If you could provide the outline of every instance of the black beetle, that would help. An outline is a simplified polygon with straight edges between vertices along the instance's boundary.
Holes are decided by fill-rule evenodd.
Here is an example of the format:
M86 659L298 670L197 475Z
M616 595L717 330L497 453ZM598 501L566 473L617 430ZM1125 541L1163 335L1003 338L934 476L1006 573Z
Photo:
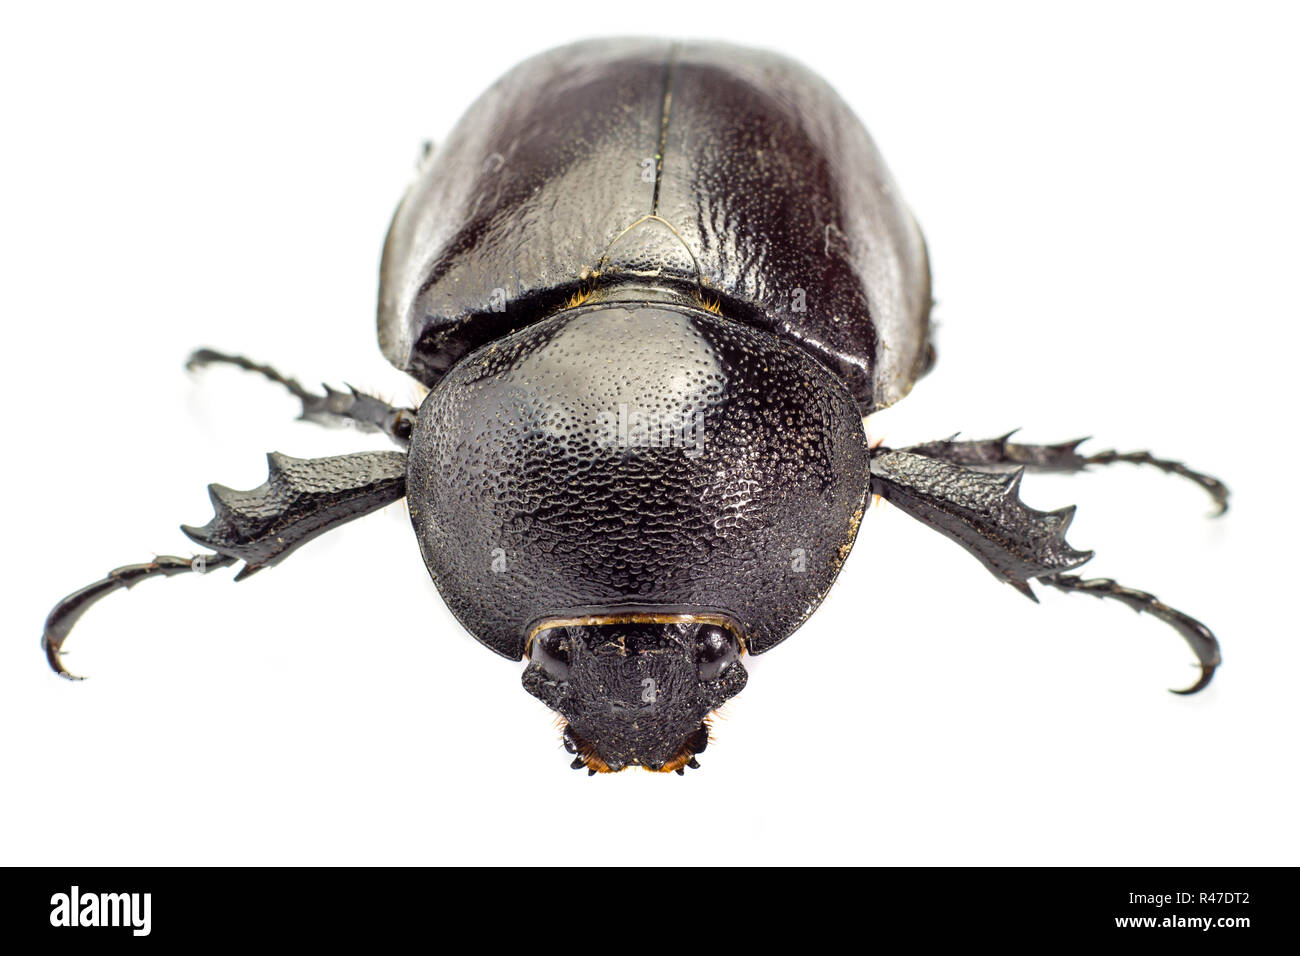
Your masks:
M322 532L405 496L425 564L449 607L475 638L508 659L527 658L523 686L563 716L573 766L595 772L634 766L681 773L708 744L708 716L747 683L742 654L766 652L790 635L818 607L852 547L868 498L878 494L970 550L994 575L1033 599L1030 582L1116 599L1173 625L1197 653L1203 689L1219 662L1218 642L1205 626L1143 592L1067 573L1092 557L1064 542L1073 509L1035 512L1017 496L1024 469L1066 471L1120 461L1148 464L1197 481L1226 509L1227 489L1217 480L1146 452L1081 454L1078 440L1052 445L947 440L896 450L867 444L862 420L903 397L932 364L929 269L923 239L865 129L822 79L781 56L723 45L638 39L584 42L540 55L511 70L476 102L441 149L429 153L394 218L384 247L377 332L385 356L431 389L418 409L392 407L359 391L313 393L269 367L204 348L189 364L232 363L277 381L302 400L304 418L380 429L406 450L303 460L272 453L268 482L249 492L211 485L214 518L184 532L213 553L122 567L59 602L47 619L42 642L51 666L66 677L59 652L74 622L101 596L147 578L245 563L236 580L271 565Z

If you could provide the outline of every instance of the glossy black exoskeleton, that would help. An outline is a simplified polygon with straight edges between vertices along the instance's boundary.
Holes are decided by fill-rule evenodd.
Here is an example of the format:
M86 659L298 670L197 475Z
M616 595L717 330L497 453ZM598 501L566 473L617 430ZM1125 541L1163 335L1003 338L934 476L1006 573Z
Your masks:
M924 243L873 143L844 103L815 74L777 55L715 44L620 40L585 42L538 56L509 72L475 103L441 148L429 154L396 214L384 250L377 331L385 356L430 388L419 409L395 408L359 392L314 394L266 366L209 350L196 351L190 364L232 363L268 376L301 398L304 418L347 421L386 432L405 450L308 460L271 455L269 481L251 492L211 486L214 518L184 532L213 553L126 566L63 600L49 615L43 640L51 665L66 677L59 651L76 619L101 596L149 577L244 563L237 579L275 563L317 534L404 497L427 569L453 613L478 640L506 658L527 660L523 686L563 716L575 767L611 772L631 765L681 772L708 743L707 716L747 683L742 655L765 653L790 635L818 607L851 549L870 494L879 495L968 548L994 575L1032 598L1030 581L1119 600L1172 624L1198 654L1203 688L1219 662L1217 643L1206 627L1143 592L1067 573L1091 557L1064 542L1073 508L1045 513L1026 508L1016 492L1024 468L1069 471L1117 460L1150 464L1201 483L1224 509L1228 492L1218 481L1144 452L1081 454L1076 441L1038 447L1009 441L941 441L899 450L867 446L862 419L902 398L930 366L930 278Z

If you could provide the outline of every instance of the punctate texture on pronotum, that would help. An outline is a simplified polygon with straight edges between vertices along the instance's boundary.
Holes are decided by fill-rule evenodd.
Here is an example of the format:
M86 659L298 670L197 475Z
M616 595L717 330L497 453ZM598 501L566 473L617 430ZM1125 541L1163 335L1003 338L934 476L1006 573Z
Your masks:
M429 149L394 217L383 251L377 333L384 356L429 389L418 408L394 407L358 390L312 392L268 366L208 348L194 352L190 365L235 364L287 387L302 403L302 418L384 432L402 449L307 460L271 453L267 482L247 492L212 484L213 518L182 530L209 552L124 566L62 600L48 616L42 641L51 666L68 678L59 653L74 623L101 596L149 578L242 564L236 580L275 564L313 537L405 497L420 555L446 604L469 633L494 653L525 664L522 685L560 715L573 767L595 774L634 766L683 774L709 742L709 715L747 684L744 655L769 653L817 610L859 535L870 498L877 495L966 548L998 579L1033 599L1032 583L1117 600L1171 625L1196 653L1201 676L1184 694L1205 688L1220 660L1216 639L1204 625L1138 589L1070 573L1092 557L1064 540L1074 510L1034 511L1017 494L1024 471L1073 472L1114 461L1146 464L1200 483L1225 511L1228 491L1218 480L1144 451L1082 453L1079 440L1044 445L948 439L897 449L867 443L864 419L904 397L932 365L930 268L922 236L871 138L846 104L811 70L776 54L715 43L634 39L589 41L544 53L512 69L478 99L437 149Z

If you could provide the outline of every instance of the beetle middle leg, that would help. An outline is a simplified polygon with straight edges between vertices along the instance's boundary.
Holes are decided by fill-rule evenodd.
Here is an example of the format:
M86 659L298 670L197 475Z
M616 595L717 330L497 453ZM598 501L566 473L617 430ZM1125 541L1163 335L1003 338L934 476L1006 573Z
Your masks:
M973 467L1004 468L1024 467L1029 470L1075 473L1085 470L1088 466L1122 462L1147 465L1192 480L1210 494L1216 505L1216 515L1222 515L1228 508L1229 490L1221 481L1207 474L1193 470L1180 462L1156 457L1149 451L1121 452L1109 450L1089 455L1080 454L1076 448L1088 439L1084 438L1048 445L1024 444L1010 442L1014 431L998 438L974 441L941 440L908 447L907 452Z
M326 424L335 424L347 421L367 430L377 430L386 434L402 447L406 447L417 415L417 409L396 407L349 386L347 393L323 384L324 395L309 392L296 379L285 376L269 365L257 363L245 357L204 348L194 351L187 361L187 369L194 370L213 364L228 364L256 373L284 387L302 403L301 419Z

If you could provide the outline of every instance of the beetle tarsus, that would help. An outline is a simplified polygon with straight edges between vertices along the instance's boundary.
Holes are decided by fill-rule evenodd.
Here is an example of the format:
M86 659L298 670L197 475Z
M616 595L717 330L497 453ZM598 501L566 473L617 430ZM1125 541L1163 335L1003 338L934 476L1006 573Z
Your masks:
M1201 674L1195 683L1188 687L1183 689L1169 688L1170 693L1182 696L1195 694L1201 690L1209 684L1216 670L1215 666L1204 665L1200 665Z
M1022 466L1030 470L1069 473L1081 472L1091 465L1102 465L1120 462L1149 465L1193 481L1211 495L1216 505L1216 516L1224 513L1228 506L1229 491L1224 483L1209 475L1192 469L1180 462L1156 457L1148 451L1121 452L1110 450L1090 455L1080 454L1077 449L1088 438L1082 438L1049 445L1020 444L1009 441L1018 429L997 438L984 440L956 441L955 435L948 439L911 446L903 450L912 453L977 468L1006 468Z
M362 429L383 432L402 447L406 447L417 415L417 409L392 406L378 398L347 385L347 391L340 391L322 383L324 395L306 390L296 379L285 376L269 365L259 364L243 356L231 355L202 347L192 353L186 364L187 369L196 370L211 364L228 364L256 373L284 387L302 403L301 419L328 425L349 422Z
M150 562L119 567L109 572L104 578L70 594L57 603L47 617L42 636L42 645L51 668L62 677L71 680L85 679L67 670L62 661L62 647L72 629L87 610L105 596L117 590L130 588L141 581L158 576L166 577L188 572L204 573L210 570L231 565L237 561L236 557L220 554L203 554L189 559L171 555L161 555Z
M1082 579L1076 575L1059 574L1040 578L1042 583L1066 592L1086 593L1101 598L1111 598L1121 601L1138 612L1151 614L1173 627L1186 641L1198 658L1201 674L1195 683L1184 689L1171 689L1172 693L1183 695L1194 694L1208 685L1221 661L1219 645L1213 633L1201 622L1161 602L1152 594L1123 586L1108 578Z
M1212 476L1192 469L1178 461L1157 458L1148 451L1141 451L1121 453L1111 449L1087 457L1084 462L1089 465L1121 462L1150 465L1166 473L1173 474L1189 479L1202 487L1214 500L1216 507L1215 516L1221 516L1228 510L1229 490L1225 484Z

